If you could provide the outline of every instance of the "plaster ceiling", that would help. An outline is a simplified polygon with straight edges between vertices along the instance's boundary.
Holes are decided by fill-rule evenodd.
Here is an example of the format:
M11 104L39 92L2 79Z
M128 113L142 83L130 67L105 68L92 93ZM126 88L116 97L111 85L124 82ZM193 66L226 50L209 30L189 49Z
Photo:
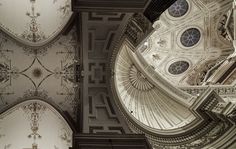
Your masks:
M27 45L34 46L40 46L45 44L49 42L57 36L65 26L70 18L72 14L71 7L71 1L69 0L22 0L0 0L0 29L19 41Z
M191 97L183 95L183 93L174 86L204 85L205 77L207 77L207 72L211 70L233 53L234 49L232 42L229 38L224 26L219 25L227 23L222 21L228 20L225 16L232 7L232 1L217 1L208 2L204 5L199 5L204 2L201 0L192 1L188 0L179 0L171 7L171 11L167 11L162 14L159 20L154 23L155 31L142 43L138 47L134 54L129 46L123 46L118 54L115 64L115 85L118 97L128 114L138 123L140 122L145 125L161 132L162 130L166 131L180 128L181 130L185 126L196 120L189 108L195 99ZM185 11L180 11L174 9L188 9ZM171 97L171 92L174 92L175 95ZM167 85L172 89L165 88ZM182 3L184 7L179 7ZM176 13L177 15L169 13Z
M72 130L64 119L53 107L46 103L35 99L33 100L27 101L17 105L11 108L0 115L0 146L1 149L28 149L32 148L33 149L37 148L42 149L67 149L72 146Z
M13 40L4 34L0 32L0 97L0 111L17 101L20 101L37 97L50 102L57 104L61 109L70 113L73 118L76 118L76 109L78 96L78 88L76 84L77 81L75 77L76 75L75 68L77 63L76 50L76 33L74 27L67 36L59 36L55 42L48 46L36 49L19 45Z
M176 91L172 90L175 94L174 96L170 95L173 93L168 92L167 89L163 91L164 86L160 83L155 83L149 80L146 74L143 73L137 65L138 61L133 58L131 50L127 45L123 45L117 57L115 67L115 79L116 89L119 98L122 104L130 115L143 124L151 128L162 131L163 130L171 130L183 127L195 120L195 117L188 108L187 106L180 103L176 100L183 100L186 102L191 99L191 96L180 95L180 97L176 93ZM178 90L179 94L182 91ZM164 83L167 85L169 83Z
M225 26L227 19L227 12L232 9L232 0L218 1L218 0L206 2L201 0L193 1L189 0L179 0L161 15L159 20L154 23L155 30L137 52L141 53L147 63L155 69L156 73L160 74L173 85L185 86L194 85L203 85L209 76L207 76L207 72L214 68L232 53L234 48L226 31Z

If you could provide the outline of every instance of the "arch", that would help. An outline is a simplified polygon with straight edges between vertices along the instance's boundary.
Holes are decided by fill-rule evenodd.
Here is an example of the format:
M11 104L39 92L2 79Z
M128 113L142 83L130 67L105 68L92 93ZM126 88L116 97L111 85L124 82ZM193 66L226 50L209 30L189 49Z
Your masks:
M68 119L65 119L63 115L56 107L49 103L42 100L35 98L30 99L26 100L16 103L6 110L2 111L0 115L0 126L1 124L0 133L0 138L1 142L5 142L0 144L0 148L19 149L35 147L42 148L54 148L63 149L67 148L72 147L72 136L74 129L68 122Z

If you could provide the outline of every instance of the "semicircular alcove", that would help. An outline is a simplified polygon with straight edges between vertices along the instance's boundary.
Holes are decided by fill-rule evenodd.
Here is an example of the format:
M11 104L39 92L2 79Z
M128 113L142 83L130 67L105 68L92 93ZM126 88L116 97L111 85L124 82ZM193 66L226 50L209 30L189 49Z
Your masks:
M33 149L37 148L42 149L69 149L72 145L72 130L64 118L60 114L57 110L47 103L39 100L29 100L19 104L0 114L0 149Z
M114 79L116 92L123 107L129 115L131 119L132 118L141 125L145 125L149 128L156 130L153 131L164 132L180 129L186 126L197 119L193 114L188 108L188 104L190 104L192 97L182 92L176 88L167 83L157 83L151 80L148 75L143 73L141 66L138 65L139 62L132 55L131 49L125 43L121 49L116 59L115 66L115 74ZM163 90L164 84L170 86Z

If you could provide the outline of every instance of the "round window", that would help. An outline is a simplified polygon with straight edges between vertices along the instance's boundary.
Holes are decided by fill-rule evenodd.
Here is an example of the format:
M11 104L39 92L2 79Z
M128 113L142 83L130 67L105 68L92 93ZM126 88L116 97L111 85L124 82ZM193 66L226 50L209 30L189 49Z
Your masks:
M186 14L189 8L188 2L185 0L177 0L174 4L169 7L168 10L169 14L173 17L180 17Z
M168 70L169 72L170 73L174 75L177 75L182 73L186 71L189 67L189 63L185 61L178 61L173 63L169 66Z
M198 43L200 39L201 35L200 31L196 28L191 28L187 29L187 30L183 32L180 38L181 44L186 47L191 47Z

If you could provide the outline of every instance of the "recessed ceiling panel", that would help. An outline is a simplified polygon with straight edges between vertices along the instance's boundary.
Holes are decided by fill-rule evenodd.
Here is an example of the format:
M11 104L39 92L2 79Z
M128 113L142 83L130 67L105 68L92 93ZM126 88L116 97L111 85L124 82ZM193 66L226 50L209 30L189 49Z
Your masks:
M0 0L0 28L8 34L24 44L32 46L40 46L45 44L52 40L56 35L58 35L67 23L70 18L72 14L71 9L71 4L70 0L12 0Z

